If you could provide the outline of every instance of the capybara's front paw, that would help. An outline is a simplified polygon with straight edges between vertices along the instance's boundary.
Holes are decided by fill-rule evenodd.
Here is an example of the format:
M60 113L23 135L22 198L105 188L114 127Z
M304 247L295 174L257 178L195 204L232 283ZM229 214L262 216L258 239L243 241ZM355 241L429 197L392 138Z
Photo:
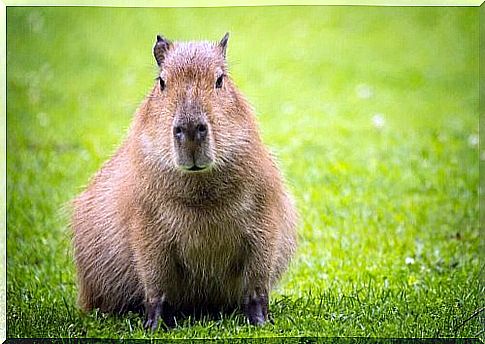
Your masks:
M255 325L263 325L268 319L268 297L266 293L263 293L258 295L258 294L251 296L246 296L243 303L243 311L245 315L249 320L250 324Z
M160 316L161 316L162 312L162 301L158 298L155 300L151 301L147 301L145 304L145 315L144 328L153 331L157 330Z
M166 330L167 330L176 326L173 309L168 302L162 301L159 297L154 300L145 302L145 317L144 328L153 331L157 330L159 324L159 320L162 319L161 326Z

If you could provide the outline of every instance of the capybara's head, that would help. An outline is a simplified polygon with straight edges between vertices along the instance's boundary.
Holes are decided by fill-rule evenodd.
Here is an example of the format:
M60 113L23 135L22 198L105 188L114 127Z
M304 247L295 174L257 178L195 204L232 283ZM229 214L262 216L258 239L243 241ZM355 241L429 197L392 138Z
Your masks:
M140 114L143 116L140 137L144 153L154 162L164 168L175 168L187 173L204 172L235 162L238 150L243 149L251 141L250 136L253 130L252 119L247 115L247 105L238 93L228 75L226 57L228 33L219 42L215 43L203 41L199 42L172 42L158 35L153 51L159 70L157 83L147 103L148 111ZM155 156L158 161L153 161Z

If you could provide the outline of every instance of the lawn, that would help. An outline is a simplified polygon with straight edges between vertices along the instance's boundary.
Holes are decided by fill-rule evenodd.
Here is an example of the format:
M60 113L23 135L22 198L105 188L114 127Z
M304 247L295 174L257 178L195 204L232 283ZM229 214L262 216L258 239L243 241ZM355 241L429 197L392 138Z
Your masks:
M474 312L484 306L483 263L480 259L479 213L478 76L478 8L293 7L176 8L7 8L7 337L211 338L289 336L454 337L484 337L483 313ZM96 312L81 314L76 305L77 287L65 204L80 192L89 179L122 141L134 112L153 84L157 69L151 51L157 32L175 40L219 39L230 30L228 58L233 79L255 107L264 141L276 155L300 211L299 247L288 272L271 295L270 307L276 323L257 328L247 325L239 314L216 320L187 321L171 332L146 333L137 313L117 318Z

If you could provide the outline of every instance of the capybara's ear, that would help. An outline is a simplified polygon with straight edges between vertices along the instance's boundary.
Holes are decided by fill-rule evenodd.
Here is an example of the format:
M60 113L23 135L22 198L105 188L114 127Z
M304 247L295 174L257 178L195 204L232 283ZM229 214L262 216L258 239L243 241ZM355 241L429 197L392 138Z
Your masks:
M229 37L229 32L226 32L226 33L222 39L219 43L218 45L221 49L224 57L225 59L226 55L227 44Z
M155 44L153 49L153 53L158 65L160 66L164 60L165 56L165 53L171 48L172 44L173 43L161 35L157 35L157 40Z

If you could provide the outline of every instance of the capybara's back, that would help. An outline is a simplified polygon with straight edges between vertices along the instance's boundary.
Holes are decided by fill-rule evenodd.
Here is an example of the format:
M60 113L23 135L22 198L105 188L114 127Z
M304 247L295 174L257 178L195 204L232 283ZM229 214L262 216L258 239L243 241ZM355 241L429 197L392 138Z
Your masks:
M201 42L172 42L158 35L153 51L160 70L156 83L137 111L127 138L115 154L96 174L85 191L73 201L74 209L72 223L79 289L79 304L83 310L98 308L104 312L119 313L129 310L146 310L145 328L156 329L162 317L166 326L175 326L174 316L180 311L231 311L239 307L253 324L263 324L268 318L268 297L270 289L287 267L296 246L296 212L292 201L285 189L278 169L261 141L253 112L228 75L225 56L228 34L219 43Z

